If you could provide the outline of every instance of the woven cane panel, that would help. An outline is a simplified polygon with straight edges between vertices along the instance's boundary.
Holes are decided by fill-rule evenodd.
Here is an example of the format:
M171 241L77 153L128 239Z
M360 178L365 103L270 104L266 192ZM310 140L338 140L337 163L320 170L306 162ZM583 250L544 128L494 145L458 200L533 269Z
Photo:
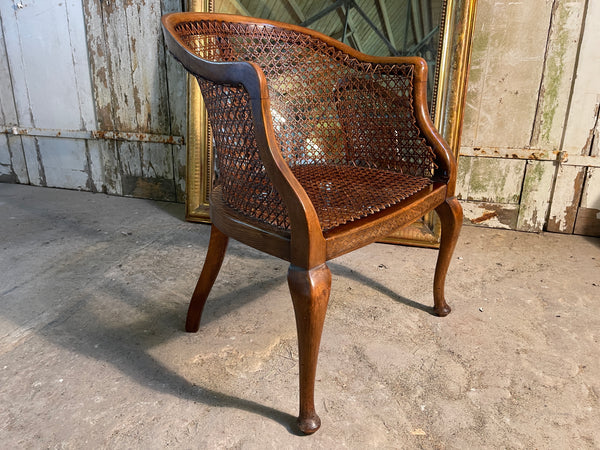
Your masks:
M219 85L197 76L207 110L213 135L216 161L215 182L222 186L223 199L229 206L246 215L281 229L289 229L289 219L281 198L268 178L265 167L260 160L254 132L249 95L243 87Z
M362 62L311 36L269 25L241 24L206 20L183 24L178 27L179 35L193 52L210 61L249 61L257 63L264 71L268 84L274 130L284 157L311 197L316 194L315 206L323 227L328 229L373 213L398 202L409 192L428 184L434 167L434 155L416 125L413 109L412 86L413 66L408 64L375 64ZM270 183L258 156L246 94L237 94L243 89L230 86L218 86L199 80L209 111L209 116L215 139L215 150L220 179L227 203L243 213L280 228L290 228L284 205ZM366 171L351 171L353 177L364 176L391 183L389 188L373 187L372 194L367 194L369 183L365 183L360 196L346 196L345 207L332 206L341 204L332 191L311 188L306 174L337 177L332 185L341 186L341 177L350 175L344 167L370 169ZM422 179L405 192L403 182L411 183L418 178ZM252 188L251 195L244 193L248 185ZM333 210L340 214L334 218ZM219 99L222 95L229 100Z
M376 213L405 199L430 185L431 181L427 178L413 176L391 171L349 166L313 165L299 165L293 168L293 172L305 189L318 214L321 227L324 231L360 218Z

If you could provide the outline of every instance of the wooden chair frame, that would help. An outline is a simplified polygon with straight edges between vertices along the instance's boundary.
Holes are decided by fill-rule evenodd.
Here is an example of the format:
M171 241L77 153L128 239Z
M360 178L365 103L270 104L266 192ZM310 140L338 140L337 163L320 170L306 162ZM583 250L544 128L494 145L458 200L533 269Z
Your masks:
M252 219L228 205L219 186L214 187L210 197L211 235L205 262L190 304L185 329L194 332L198 330L204 305L221 267L229 237L289 262L288 282L296 317L299 351L300 377L300 407L298 422L301 432L312 434L321 426L314 405L314 385L321 335L330 292L331 276L326 261L386 237L395 230L411 223L432 210L437 212L441 221L441 239L433 286L434 305L433 312L439 316L445 316L451 311L444 297L445 279L462 222L462 209L454 194L456 178L456 161L449 147L432 124L427 108L426 95L427 66L420 57L376 57L365 55L329 37L302 27L249 17L206 13L173 13L162 18L168 48L190 73L212 82L243 87L249 95L256 142L260 158L269 178L279 194L289 215L289 229L279 229ZM261 24L311 36L359 61L376 64L407 64L413 66L413 102L414 120L427 144L434 151L436 168L433 173L430 186L402 201L359 219L325 230L320 223L319 214L309 196L282 154L273 125L268 84L264 72L258 64L250 61L214 62L199 57L178 34L177 30L182 24L203 20L220 21L239 24Z

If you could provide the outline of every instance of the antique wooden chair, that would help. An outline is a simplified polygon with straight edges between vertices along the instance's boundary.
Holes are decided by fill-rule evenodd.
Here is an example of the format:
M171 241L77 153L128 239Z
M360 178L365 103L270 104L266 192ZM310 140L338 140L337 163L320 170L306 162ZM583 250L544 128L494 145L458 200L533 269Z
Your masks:
M381 239L435 209L442 221L441 241L434 279L434 313L443 317L451 311L444 298L445 278L462 222L462 209L453 195L457 166L451 151L430 122L426 101L426 63L418 57L370 57L318 32L288 24L240 16L203 13L172 13L162 18L168 49L198 80L207 109L214 146L216 174L210 198L212 227L207 257L189 307L185 330L198 331L203 307L223 261L229 237L290 262L288 282L296 318L299 346L300 386L299 429L305 433L314 433L321 424L314 407L314 383L321 335L330 291L331 277L326 261Z

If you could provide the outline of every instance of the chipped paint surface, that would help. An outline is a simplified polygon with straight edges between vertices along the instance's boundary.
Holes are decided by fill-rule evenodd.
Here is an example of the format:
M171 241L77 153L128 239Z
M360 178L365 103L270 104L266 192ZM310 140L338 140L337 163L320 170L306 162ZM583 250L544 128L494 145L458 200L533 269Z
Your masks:
M185 75L179 65L166 56L159 20L163 12L180 10L182 2L174 0L148 0L119 2L95 0L67 0L63 2L27 2L24 8L15 8L12 1L0 2L2 32L0 36L0 75L5 82L0 87L0 153L0 176L2 180L120 194L147 196L171 201L183 200L184 178L181 168L185 129Z
M478 4L469 86L465 112L465 125L463 129L463 145L474 147L502 147L525 148L530 144L530 140L543 68L544 57L552 11L552 1L530 1L524 2L481 0Z
M459 194L460 198L472 201L477 201L512 204L518 204L525 167L525 161L515 160L506 160L494 158L473 158L463 157L459 163ZM468 166L462 162L468 158L470 160ZM461 181L468 179L468 182Z
M508 205L473 202L462 202L464 218L470 224L479 225L494 228L514 229L515 225L517 209L517 205Z
M514 228L526 231L552 230L572 233L583 206L579 202L588 182L585 173L598 167L598 153L600 142L600 59L598 55L600 2L585 0L555 0L522 2L479 0L473 51L456 194L462 199L481 204L489 200L507 206L516 199L506 194L517 190L518 219ZM491 213L479 210L470 220L492 223ZM519 176L514 170L515 160L525 165Z
M589 1L585 24L585 30L581 44L576 78L573 85L572 99L564 136L564 145L563 149L571 154L589 155L590 149L589 137L594 131L598 124L598 110L600 103L600 80L598 76L600 72L600 57L598 57L598 47L600 40L600 28L598 24L600 20L600 1Z
M541 147L551 150L558 150L560 146L563 132L565 118L569 104L569 97L576 69L576 61L586 0L570 1L554 1L544 63L544 71L542 76L535 121L530 146L535 147Z
M588 168L584 191L583 192L581 202L581 206L587 208L600 210L600 168Z
M538 232L543 230L545 225L546 217L551 197L551 187L553 183L555 171L554 163L546 161L527 161L526 170L524 179L518 220L517 225L517 230Z
M551 207L548 225L548 231L567 233L573 233L575 222L584 183L586 169L584 167L568 166L564 166L559 168L555 185L555 189Z

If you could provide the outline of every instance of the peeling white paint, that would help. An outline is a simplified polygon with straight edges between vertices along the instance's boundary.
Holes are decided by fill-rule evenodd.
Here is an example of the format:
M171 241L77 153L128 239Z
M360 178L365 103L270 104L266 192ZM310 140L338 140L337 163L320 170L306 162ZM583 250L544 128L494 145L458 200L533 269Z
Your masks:
M509 225L503 223L495 216L483 221L479 221L478 219L487 215L495 214L495 210L487 209L477 204L469 202L461 202L463 209L464 217L470 221L474 221L477 223L485 225L489 227L496 228L510 229Z

